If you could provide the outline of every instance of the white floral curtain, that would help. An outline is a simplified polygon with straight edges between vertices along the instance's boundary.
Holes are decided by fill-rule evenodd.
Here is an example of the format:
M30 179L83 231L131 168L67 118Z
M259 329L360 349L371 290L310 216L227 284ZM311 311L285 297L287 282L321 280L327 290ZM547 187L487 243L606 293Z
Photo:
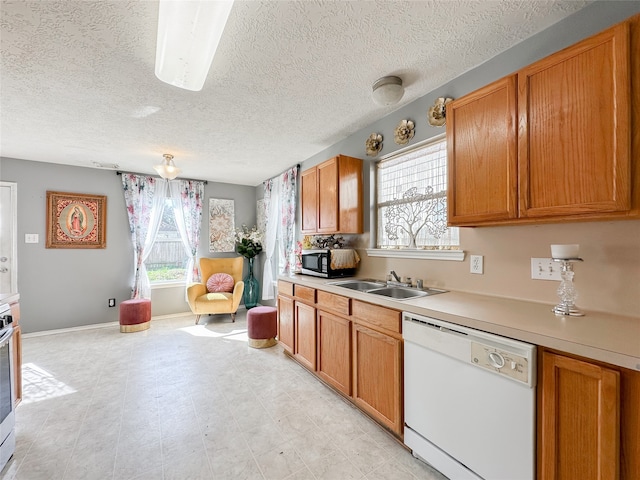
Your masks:
M271 300L275 298L276 277L274 274L274 257L276 249L279 220L279 182L275 179L271 179L264 182L264 198L266 217L266 228L264 242L264 250L266 258L263 270L262 293L262 300Z
M294 166L287 170L279 177L280 187L279 201L280 205L280 240L279 263L279 274L288 274L293 272L296 262L295 258L296 234L296 230L295 226L297 203L297 182L299 170L299 166Z
M134 263L135 267L134 282L132 286L132 298L150 298L151 294L150 284L144 263L150 252L160 225L165 202L167 187L167 182L153 177L143 176L132 174L122 174L122 180L125 200L129 221L131 236L134 249Z
M186 180L175 180L168 183L177 228L180 234L184 249L189 257L188 263L186 267L186 287L192 283L200 280L200 274L197 259L197 255L199 244L202 221L204 190L204 182L200 181Z

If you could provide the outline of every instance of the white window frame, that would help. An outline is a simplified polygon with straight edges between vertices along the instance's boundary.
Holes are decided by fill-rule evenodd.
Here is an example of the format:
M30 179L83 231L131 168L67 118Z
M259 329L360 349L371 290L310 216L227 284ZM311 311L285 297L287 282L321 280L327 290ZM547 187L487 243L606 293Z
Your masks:
M461 249L459 245L453 246L435 247L431 249L418 247L418 249L402 248L370 248L366 249L368 256L377 257L444 260L457 261L463 261L465 257L465 252ZM372 244L377 246L378 226L377 176L375 172L377 168L377 162L372 165L373 173L371 176L372 181L371 190L373 200L371 220ZM433 143L438 142L444 139L445 135L442 134L406 148L395 151L379 159L378 162L383 161L418 150L422 149Z

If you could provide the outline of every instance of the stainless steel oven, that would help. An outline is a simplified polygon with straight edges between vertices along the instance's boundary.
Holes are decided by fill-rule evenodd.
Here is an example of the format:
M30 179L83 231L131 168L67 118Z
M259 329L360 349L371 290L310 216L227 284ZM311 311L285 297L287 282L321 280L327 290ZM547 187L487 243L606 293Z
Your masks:
M13 385L13 345L12 338L13 334L12 319L9 306L5 304L0 304L0 443L0 471L2 470L13 454L15 449L15 436L14 432L15 424Z

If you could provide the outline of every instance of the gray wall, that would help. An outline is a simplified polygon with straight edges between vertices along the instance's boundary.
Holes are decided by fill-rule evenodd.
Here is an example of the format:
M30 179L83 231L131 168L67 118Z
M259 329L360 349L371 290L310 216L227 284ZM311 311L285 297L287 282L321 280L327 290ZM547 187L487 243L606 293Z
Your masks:
M640 221L595 222L499 227L462 228L460 233L461 247L469 254L484 255L485 275L470 275L468 255L464 262L453 262L426 260L402 260L368 257L363 249L372 243L371 227L375 213L372 208L365 216L365 233L356 239L362 258L359 274L367 277L382 278L391 268L406 276L424 279L427 285L450 289L550 303L557 303L556 289L558 282L530 280L530 257L550 257L549 245L553 243L579 243L585 262L576 267L576 286L580 295L576 304L583 308L637 316L640 311L638 280L640 273ZM416 123L416 133L411 145L444 133L445 129L429 126L425 115L436 98L443 96L457 98L515 71L640 12L640 2L598 1L546 30L524 41L483 64L411 103L391 112L380 120L302 162L300 167L304 170L338 154L344 154L364 159L371 171L375 160L365 156L365 141L372 132L382 133L385 139L381 157L400 149L393 141L393 130L401 119L413 119ZM370 206L374 197L370 189L373 184L371 175L365 174L364 205Z
M18 243L18 288L21 298L21 325L25 333L118 321L119 302L130 298L133 273L133 253L120 176L113 171L4 158L0 158L0 180L17 183L18 197L17 239ZM45 249L46 190L107 195L107 245L105 249ZM205 208L199 252L200 256L233 256L234 254L208 254L208 201L210 197L235 200L235 226L256 224L256 189L250 187L210 182L205 187ZM190 311L185 301L183 287L156 289L152 290L152 316L159 316ZM24 233L38 233L39 244L24 244ZM118 305L114 308L107 307L107 299L115 297ZM256 274L261 275L258 267Z

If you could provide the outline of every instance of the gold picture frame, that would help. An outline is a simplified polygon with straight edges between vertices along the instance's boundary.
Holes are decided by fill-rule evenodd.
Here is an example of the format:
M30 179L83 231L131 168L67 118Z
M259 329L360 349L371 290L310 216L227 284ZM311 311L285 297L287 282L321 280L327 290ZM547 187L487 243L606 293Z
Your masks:
M47 207L46 248L78 248L97 249L106 248L106 196L62 192L46 191L46 197Z

